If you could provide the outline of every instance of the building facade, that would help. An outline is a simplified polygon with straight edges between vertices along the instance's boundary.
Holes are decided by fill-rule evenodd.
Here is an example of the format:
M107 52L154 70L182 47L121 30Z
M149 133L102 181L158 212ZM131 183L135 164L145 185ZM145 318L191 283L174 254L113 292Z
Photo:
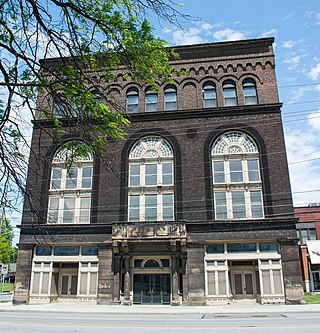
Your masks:
M27 202L22 222L14 300L15 304L30 302L47 302L58 300L93 302L100 304L149 304L200 305L223 304L239 301L266 303L302 303L303 290L295 225L281 117L281 104L278 99L272 38L175 47L180 59L171 61L171 65L179 71L171 84L158 83L158 91L127 81L120 70L114 83L105 83L103 75L96 73L92 78L101 89L101 101L108 104L111 99L121 105L131 122L126 142L110 141L107 157L93 155L78 159L70 172L64 161L69 152L62 144L71 140L81 140L81 134L63 137L58 143L52 138L53 124L40 118L34 125L32 145L36 154L31 156L27 187L39 196L33 203L42 213L42 220L35 224ZM52 103L52 113L63 120L63 110L59 102ZM57 59L48 60L48 66L53 66ZM37 165L37 172L31 167Z
M294 208L295 215L299 222L296 224L297 234L299 241L301 266L302 270L302 278L304 282L304 289L308 292L320 292L320 203L312 203L307 206Z

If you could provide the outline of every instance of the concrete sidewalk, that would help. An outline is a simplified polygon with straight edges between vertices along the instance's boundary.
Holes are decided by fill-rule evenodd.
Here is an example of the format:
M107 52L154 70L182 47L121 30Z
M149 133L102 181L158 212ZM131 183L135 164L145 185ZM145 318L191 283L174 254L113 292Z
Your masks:
M41 304L19 305L15 306L10 302L0 303L0 312L17 312L21 311L25 312L29 311L50 312L68 312L91 313L117 313L140 314L199 314L244 314L279 313L316 312L320 314L320 304L308 305L272 305L250 304L237 304L218 306L220 305L210 306L186 306L152 305L134 305L130 306L112 305L99 305L75 303L64 303L60 302L47 304Z

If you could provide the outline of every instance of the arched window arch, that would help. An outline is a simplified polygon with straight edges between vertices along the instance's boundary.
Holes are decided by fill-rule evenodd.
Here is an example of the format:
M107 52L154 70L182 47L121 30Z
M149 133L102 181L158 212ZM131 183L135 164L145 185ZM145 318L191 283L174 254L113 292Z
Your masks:
M136 142L131 149L129 155L129 170L128 193L128 203L129 207L128 216L128 221L170 221L174 220L174 182L173 175L174 165L173 150L170 144L165 139L155 136L151 136L140 139Z
M177 89L175 85L171 84L169 85L167 85L164 89L165 105L165 109L166 111L175 110L177 109Z
M148 112L156 112L158 107L157 105L158 101L158 94L150 88L148 88L145 93L145 111Z
M127 113L136 113L140 110L138 108L139 100L139 92L137 88L136 87L132 87L127 90Z
M213 81L208 81L203 84L203 90L202 88L203 94L203 107L206 108L212 108L217 106L216 97L216 87Z
M223 86L224 102L224 106L235 106L237 105L237 101L236 86L235 82L231 80L227 80L223 82Z
M258 100L257 101L257 96L256 83L254 79L248 78L243 81L243 88L244 104L246 105L250 105L257 104Z
M91 91L91 92L94 96L94 100L97 102L102 103L103 101L102 95L100 91L95 89L96 90Z
M257 145L249 135L239 131L230 131L219 136L213 144L211 152L213 175L213 184L215 208L215 216L217 220L259 218L263 218L262 182L261 181L259 163L259 153Z
M79 155L77 148L70 148L62 147L55 153L52 162L50 187L49 192L48 223L59 224L90 223L90 215L93 165L93 156L90 152L85 155ZM73 147L78 147L78 143ZM70 158L72 161L70 166Z

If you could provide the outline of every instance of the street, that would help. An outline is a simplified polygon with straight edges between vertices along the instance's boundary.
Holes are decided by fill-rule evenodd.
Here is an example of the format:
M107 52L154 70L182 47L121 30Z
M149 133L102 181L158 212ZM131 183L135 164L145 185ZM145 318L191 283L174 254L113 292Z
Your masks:
M256 332L303 333L301 332L315 333L320 331L320 317L318 313L281 313L237 314L150 314L118 313L79 313L47 312L12 312L6 311L0 313L0 318L1 332L6 333L29 333L27 332L38 333L60 332L67 333L75 332L116 333L163 332L169 333L178 332L190 333L203 332L222 332L226 333L243 332Z

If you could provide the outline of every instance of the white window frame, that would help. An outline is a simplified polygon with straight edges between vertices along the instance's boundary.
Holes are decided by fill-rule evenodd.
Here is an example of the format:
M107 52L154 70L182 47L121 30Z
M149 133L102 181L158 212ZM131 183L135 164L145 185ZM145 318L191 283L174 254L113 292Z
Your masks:
M215 212L215 219L221 219L218 213L222 206L226 206L226 219L230 220L235 219L259 219L264 218L263 200L262 193L262 184L260 172L258 147L246 133L235 131L222 134L215 142L212 149L212 163L213 185ZM232 194L238 192L244 193L244 217L236 216L235 206L232 198ZM256 203L251 201L251 193L258 192L260 195L260 202ZM233 172L230 166L233 161L240 162L241 168ZM225 193L225 204L221 204L216 198L218 193ZM240 180L236 180L232 179L232 172L241 174ZM256 161L257 168L250 169L248 161ZM261 214L254 216L255 210L253 209L261 205ZM219 162L220 168L216 171L215 166L215 162ZM250 173L252 176L255 172L257 175L256 179L250 179ZM216 175L220 175L220 179L216 179ZM223 171L221 167L223 165Z
M81 223L85 224L90 222L91 199L93 175L93 157L91 154L88 156L77 160L70 168L77 168L77 176L76 183L74 188L66 188L67 186L68 173L67 166L65 162L67 157L70 152L62 147L55 155L52 164L50 183L48 208L47 223L50 224L65 224L64 219L65 208L64 207L66 199L74 198L75 202L74 201L73 218L71 224L77 224ZM56 188L52 186L53 180L53 175L56 170L61 170L61 174L60 187ZM83 177L83 171L85 167L91 169L91 177ZM90 178L90 186L86 187L82 187L82 181L86 178ZM89 199L88 208L81 208L82 199ZM88 217L86 221L81 221L81 212L88 212ZM52 221L52 216L55 211L58 211L57 218L56 220ZM56 208L52 208L53 200L57 200L58 204Z
M159 137L146 137L139 140L139 142L135 144L131 150L129 158L128 196L128 221L132 221L136 222L149 220L146 217L146 198L148 195L152 195L156 196L156 221L162 221L166 220L170 221L174 221L174 167L173 152L169 143L165 140ZM146 183L146 169L151 165L156 165L156 173L152 174L156 176L156 182L149 184ZM138 218L132 218L132 204L131 204L133 197L139 197L139 205L134 207L134 211L138 211ZM171 203L165 206L163 200L165 195L172 195L172 206ZM168 208L172 209L172 216L165 218L164 209ZM166 173L163 168L164 164L171 165L171 173ZM139 167L139 175L135 174L131 174L133 165ZM171 175L171 181L167 183L162 181L164 175ZM134 176L138 177L139 182L135 183L131 181Z

